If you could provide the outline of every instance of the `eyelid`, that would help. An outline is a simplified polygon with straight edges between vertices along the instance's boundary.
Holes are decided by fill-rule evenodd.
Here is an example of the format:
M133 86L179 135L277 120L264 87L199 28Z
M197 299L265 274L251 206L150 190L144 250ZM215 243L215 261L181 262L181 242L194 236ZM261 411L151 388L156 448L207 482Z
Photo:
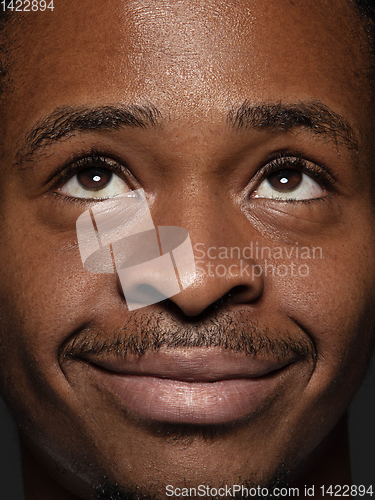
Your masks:
M269 175L283 169L294 169L306 174L322 185L325 189L332 189L337 182L335 176L325 167L313 161L304 158L298 154L287 153L285 154L279 154L268 162L257 174L255 180L255 187L251 190L255 192L263 181L266 180Z
M74 153L55 171L48 180L46 184L50 184L50 189L57 189L59 188L70 179L86 168L90 168L97 167L106 169L119 176L128 184L130 189L137 189L139 185L136 179L124 163L119 161L108 155L102 153L95 149L92 149L88 152Z

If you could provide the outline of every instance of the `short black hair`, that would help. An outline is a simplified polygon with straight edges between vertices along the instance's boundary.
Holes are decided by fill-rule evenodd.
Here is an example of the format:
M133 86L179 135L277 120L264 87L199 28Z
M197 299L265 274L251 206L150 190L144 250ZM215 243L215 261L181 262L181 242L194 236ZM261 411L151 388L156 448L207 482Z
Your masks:
M360 10L362 10L365 15L374 17L375 13L375 1L373 0L354 0Z
M369 21L368 25L366 30L368 35L372 50L373 58L375 58L375 0L352 0L355 4L360 15Z

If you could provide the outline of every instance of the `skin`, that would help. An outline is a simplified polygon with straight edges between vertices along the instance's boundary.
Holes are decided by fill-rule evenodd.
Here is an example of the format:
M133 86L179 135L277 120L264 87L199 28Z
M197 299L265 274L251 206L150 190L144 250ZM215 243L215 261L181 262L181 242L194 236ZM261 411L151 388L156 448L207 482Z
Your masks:
M249 479L254 486L270 481L283 463L294 484L350 484L345 449L345 411L362 380L371 353L375 320L375 230L372 194L373 102L367 74L370 57L361 23L347 1L208 1L137 0L107 2L55 0L55 12L25 14L14 27L15 41L9 54L10 80L1 102L1 233L0 306L1 328L0 372L2 394L20 426L27 500L53 498L58 500L89 499L103 475L127 489L136 486L163 499L163 485L185 486L233 484ZM161 331L173 335L177 327L201 329L216 317L220 323L231 317L238 332L255 324L274 341L290 338L311 345L314 355L297 358L281 377L277 396L249 418L224 430L214 426L209 435L187 427L153 425L121 407L101 384L97 370L90 363L63 355L65 344L85 329L87 338L107 339L120 328L123 339L158 325ZM75 153L88 152L94 147L104 155L117 157L131 170L134 186L144 188L155 224L181 226L188 230L193 244L203 243L205 247L247 247L251 241L270 248L321 247L323 257L309 260L309 276L213 276L199 272L193 285L172 299L129 313L116 275L87 273L81 263L74 224L91 202L69 202L62 195L65 180L56 185L57 169ZM64 105L90 106L152 102L161 112L160 126L79 132L43 148L19 165L17 154L29 130L56 108ZM290 103L320 101L348 122L357 136L358 150L302 127L289 131L232 130L225 119L230 107L246 101L253 103ZM317 200L288 202L255 197L260 173L272 153L295 151L327 168L337 179ZM255 259L250 264L264 266L264 261ZM295 264L306 264L300 256Z

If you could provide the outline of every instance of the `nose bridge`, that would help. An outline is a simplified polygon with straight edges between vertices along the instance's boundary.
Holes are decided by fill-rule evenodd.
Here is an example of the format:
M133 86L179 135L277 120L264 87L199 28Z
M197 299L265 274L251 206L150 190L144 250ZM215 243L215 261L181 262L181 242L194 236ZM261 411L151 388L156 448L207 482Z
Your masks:
M204 161L201 159L194 164L186 165L186 172L178 172L179 175L160 191L154 207L152 207L153 218L160 223L185 227L194 238L199 238L202 231L205 236L223 229L233 210L233 204L230 198L230 194L218 179L216 172L210 171L206 165L200 165Z
M178 226L187 230L194 248L228 245L230 239L234 244L239 235L235 228L236 209L230 199L229 193L223 193L217 185L212 181L194 179L180 184L168 189L166 195L161 197L162 201L156 203L157 207L152 211L155 224L160 225Z
M222 195L206 190L197 197L194 204L186 204L185 200L181 204L181 223L188 231L194 248L202 248L203 246L207 249L205 258L211 258L213 252L208 250L212 247L216 248L239 244L240 232L236 227L236 219L242 215L236 214L236 210L230 202L229 196Z

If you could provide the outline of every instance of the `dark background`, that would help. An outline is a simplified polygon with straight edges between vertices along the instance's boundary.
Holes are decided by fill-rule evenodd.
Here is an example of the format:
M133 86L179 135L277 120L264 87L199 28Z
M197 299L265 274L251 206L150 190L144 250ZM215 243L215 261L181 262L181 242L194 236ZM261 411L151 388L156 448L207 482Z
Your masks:
M353 484L369 486L373 485L374 493L373 500L375 500L375 357L372 365L360 391L355 398L350 409L350 435L353 478ZM0 484L0 500L23 500L20 466L16 427L0 397ZM370 495L362 498L371 498Z

